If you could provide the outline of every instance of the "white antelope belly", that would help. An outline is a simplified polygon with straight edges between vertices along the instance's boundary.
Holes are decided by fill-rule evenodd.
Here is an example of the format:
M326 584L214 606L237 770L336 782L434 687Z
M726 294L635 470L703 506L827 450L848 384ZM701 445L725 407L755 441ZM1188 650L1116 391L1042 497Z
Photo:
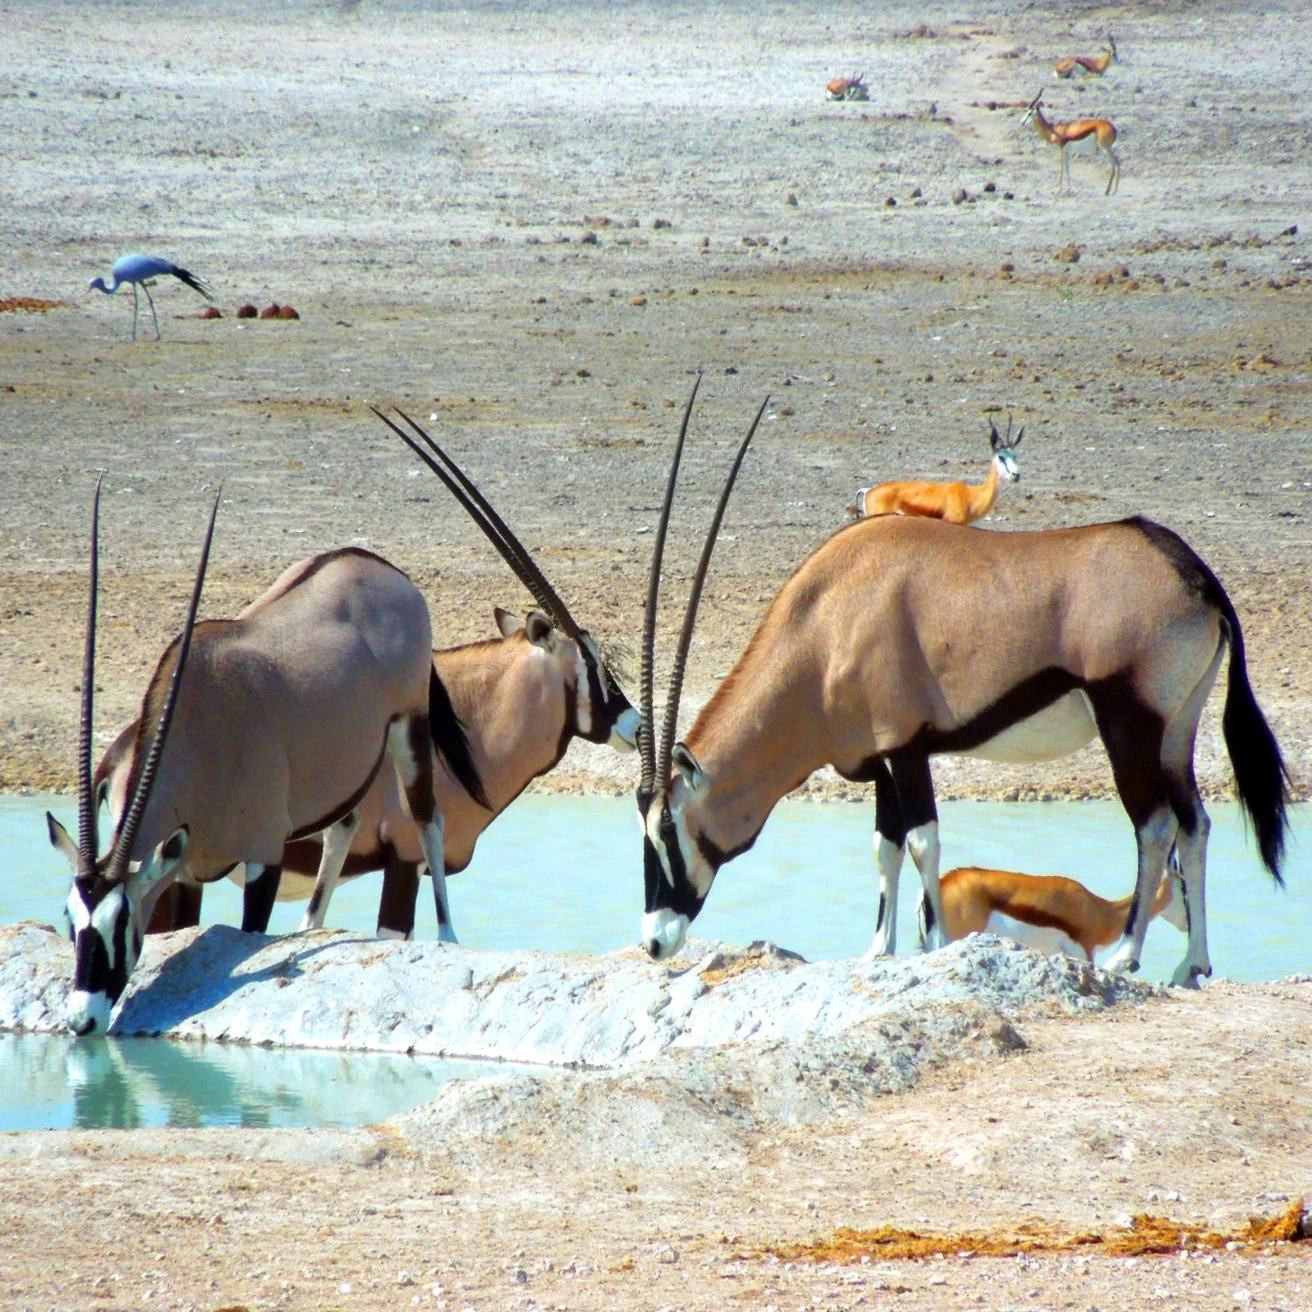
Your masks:
M1076 688L1036 714L1013 725L977 747L957 754L1003 763L1016 764L1053 760L1072 753L1092 740L1098 734L1091 704L1083 691Z

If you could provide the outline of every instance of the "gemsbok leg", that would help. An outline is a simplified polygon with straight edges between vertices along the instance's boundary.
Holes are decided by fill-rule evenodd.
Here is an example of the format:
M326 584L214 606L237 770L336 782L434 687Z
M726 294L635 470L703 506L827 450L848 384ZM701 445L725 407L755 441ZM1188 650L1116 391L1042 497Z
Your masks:
M245 883L243 890L243 911L241 928L243 932L266 933L280 884L282 868L281 863L263 863L251 861L246 863Z
M361 820L358 807L322 832L322 854L314 888L300 926L300 932L322 928L328 905L339 879Z
M881 887L875 936L866 958L895 954L898 882L904 851L909 851L919 874L928 910L926 917L926 950L944 945L944 920L939 879L938 820L928 757L918 753L900 751L887 759L874 762L872 772L876 789L876 848Z
M452 926L446 885L444 847L444 821L436 803L434 785L434 753L429 717L416 715L407 722L394 721L388 732L388 742L402 788L407 811L419 832L419 842L432 876L439 941L453 943L458 941Z
M420 863L401 859L394 847L389 849L384 868L376 931L378 938L413 939L416 906L420 876Z

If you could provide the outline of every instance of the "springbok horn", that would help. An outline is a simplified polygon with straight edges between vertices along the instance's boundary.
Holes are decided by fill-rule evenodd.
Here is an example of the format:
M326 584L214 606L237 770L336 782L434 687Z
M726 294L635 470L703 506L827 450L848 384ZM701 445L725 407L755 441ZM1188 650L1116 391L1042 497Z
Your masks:
M657 765L657 778L664 781L668 778L675 737L678 710L684 673L701 593L724 513L743 459L770 399L768 393L738 450L724 487L704 545L695 576L673 665L661 741L660 755Z
M655 539L645 608L641 653L639 749L640 757L640 779L637 792L639 810L645 816L654 794L656 775L656 746L653 734L654 641L657 604L663 554L674 491L690 418L702 377L699 371L686 406L668 476L665 497Z
M1013 420L1013 416L1011 412L1008 413L1008 427L1005 439L1003 445L1010 446L1011 444L1010 440L1011 436Z
M90 594L83 666L78 758L79 802L79 844L78 879L86 879L95 875L98 852L98 817L92 781L92 760L95 663L95 642L97 622L98 575L98 521L103 474L98 479L93 504L90 565Z
M998 449L1002 444L1002 440L1000 435L992 418L989 417L991 445L994 450Z
M377 416L402 439L439 478L493 544L520 581L550 617L568 636L577 638L580 631L568 610L521 543L478 489L417 422L398 408L397 412L453 473L448 472L408 434L375 407L370 407Z
M190 647L208 562L217 513L222 495L221 486L213 506L202 553L198 567L185 627L180 640L176 661L149 753L140 773L130 806L124 815L105 873L105 879L113 881L121 880L126 873L133 845L151 793L175 708Z

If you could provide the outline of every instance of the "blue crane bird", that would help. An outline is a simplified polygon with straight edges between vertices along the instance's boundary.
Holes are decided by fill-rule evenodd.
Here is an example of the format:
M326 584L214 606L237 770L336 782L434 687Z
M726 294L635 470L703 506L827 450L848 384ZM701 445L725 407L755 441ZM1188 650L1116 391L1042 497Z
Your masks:
M202 279L167 260L142 254L131 254L120 257L114 264L111 271L112 283L107 287L103 278L97 277L90 282L88 290L96 289L112 296L123 283L132 284L134 309L132 340L136 341L138 314L138 287L145 291L150 307L158 341L161 335L157 316L149 288L154 279L167 275L175 277L198 292L208 300L213 301L212 291Z

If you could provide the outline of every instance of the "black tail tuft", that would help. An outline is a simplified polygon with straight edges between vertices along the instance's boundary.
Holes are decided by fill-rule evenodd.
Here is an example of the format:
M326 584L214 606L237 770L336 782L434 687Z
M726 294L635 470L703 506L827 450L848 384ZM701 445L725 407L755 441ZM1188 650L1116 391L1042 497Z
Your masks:
M1288 773L1274 735L1256 701L1247 676L1244 642L1239 620L1228 598L1221 592L1221 606L1230 644L1227 695L1221 723L1241 805L1252 823L1263 862L1278 886L1284 883L1280 870L1288 829L1287 804L1289 800Z
M430 672L429 721L434 747L454 777L476 802L490 811L492 807L487 799L464 728L455 711L448 692L434 667Z
M211 289L205 281L182 267L174 265L171 269L172 274L184 283L198 292L208 300L213 301L214 297Z

